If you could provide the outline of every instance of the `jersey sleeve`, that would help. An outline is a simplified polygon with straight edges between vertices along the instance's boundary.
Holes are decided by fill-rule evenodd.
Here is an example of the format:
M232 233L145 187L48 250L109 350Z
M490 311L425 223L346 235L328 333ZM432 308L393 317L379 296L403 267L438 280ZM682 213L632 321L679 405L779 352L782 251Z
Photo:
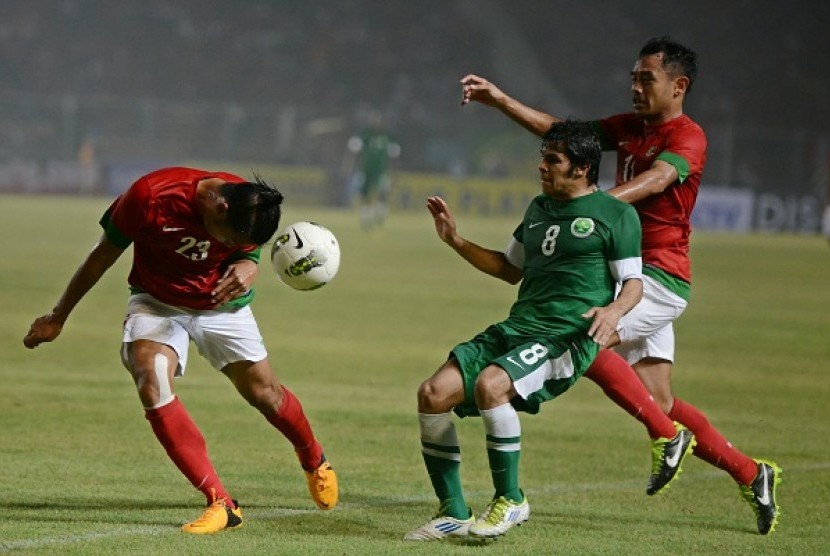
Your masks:
M611 272L616 281L621 282L630 279L640 279L642 275L641 241L642 235L639 217L632 206L626 205L612 227L608 249L606 254Z
M114 201L101 218L100 223L108 240L118 247L125 249L131 244L140 231L142 227L148 220L151 198L148 184L145 179L140 179Z
M678 173L678 180L681 184L689 175L702 172L707 145L707 141L703 130L695 125L686 125L673 131L667 136L667 143L664 149L656 158L675 167Z

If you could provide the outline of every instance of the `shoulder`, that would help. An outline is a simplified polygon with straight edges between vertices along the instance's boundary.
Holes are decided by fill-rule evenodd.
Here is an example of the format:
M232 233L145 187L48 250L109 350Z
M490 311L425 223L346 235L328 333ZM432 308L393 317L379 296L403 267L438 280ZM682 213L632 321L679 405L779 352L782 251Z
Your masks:
M702 127L685 114L672 121L672 125L667 128L667 133L674 135L683 137L688 139L705 143L706 141L706 136Z

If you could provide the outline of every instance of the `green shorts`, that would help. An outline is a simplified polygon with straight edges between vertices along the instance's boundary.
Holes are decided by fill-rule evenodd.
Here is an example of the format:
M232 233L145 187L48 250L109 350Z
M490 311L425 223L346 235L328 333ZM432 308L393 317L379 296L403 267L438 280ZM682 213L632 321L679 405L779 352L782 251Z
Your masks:
M484 368L491 364L499 365L508 373L518 394L510 403L518 410L534 414L539 412L540 404L556 397L570 388L586 371L598 352L599 346L588 337L569 342L550 338L537 338L516 334L500 324L494 324L468 341L454 347L450 355L458 361L464 383L465 401L453 410L461 417L479 414L474 398L474 387L478 376Z

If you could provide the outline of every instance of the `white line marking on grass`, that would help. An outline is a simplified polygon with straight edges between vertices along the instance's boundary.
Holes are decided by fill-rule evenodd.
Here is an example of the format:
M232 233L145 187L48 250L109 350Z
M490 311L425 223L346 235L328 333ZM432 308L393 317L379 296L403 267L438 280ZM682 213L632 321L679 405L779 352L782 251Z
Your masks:
M105 532L92 532L83 534L20 540L0 542L0 553L22 550L44 548L44 547L82 543L104 539L134 536L155 536L180 533L178 527L150 526L137 526L135 527L127 527ZM319 512L320 510L304 509L281 508L272 510L246 512L244 518L267 519Z
M180 533L177 527L141 526L124 528L106 532L92 532L84 534L0 542L0 553L53 546L75 544L103 539L133 536L154 536ZM641 489L646 481L645 475L642 480L629 480L613 482L600 482L551 485L527 489L528 494L543 494L576 492ZM406 496L394 497L385 497L376 503L356 502L345 502L340 508L336 508L331 512L347 511L348 508L382 508L404 503L412 503L433 501L434 497L430 492ZM254 519L267 519L314 513L319 513L317 509L278 508L280 509L246 512L244 517ZM812 464L790 467L784 465L784 474L817 471L830 470L830 462L817 462ZM685 479L709 480L728 476L722 470L690 471L683 475ZM467 492L471 496L487 496L489 492Z

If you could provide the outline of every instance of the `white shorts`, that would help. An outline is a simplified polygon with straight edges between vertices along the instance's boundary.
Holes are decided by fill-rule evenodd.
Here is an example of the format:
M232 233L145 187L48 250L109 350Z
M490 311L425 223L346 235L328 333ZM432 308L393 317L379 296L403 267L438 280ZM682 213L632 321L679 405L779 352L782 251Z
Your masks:
M617 328L622 343L614 348L631 366L646 357L660 359L673 362L675 343L672 322L682 314L688 304L685 300L649 276L643 275L643 298L632 310L621 318Z
M821 230L826 239L830 239L830 204L827 204L823 212L821 226Z
M176 376L183 375L187 361L189 342L193 341L199 351L215 369L220 370L231 363L245 360L255 362L263 360L268 356L263 340L249 305L233 311L203 310L192 310L164 304L148 294L134 294L129 298L125 320L121 357L126 366L127 345L137 340L148 340L169 345L177 354L179 359Z

